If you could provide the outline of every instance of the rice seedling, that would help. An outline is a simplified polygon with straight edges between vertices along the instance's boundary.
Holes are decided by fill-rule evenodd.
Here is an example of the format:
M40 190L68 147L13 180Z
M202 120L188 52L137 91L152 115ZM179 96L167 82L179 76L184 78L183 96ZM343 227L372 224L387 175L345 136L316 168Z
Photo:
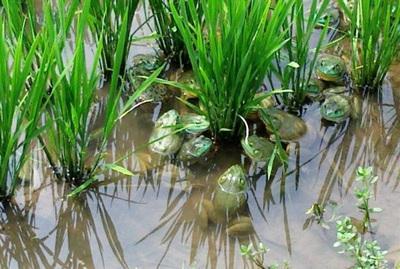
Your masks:
M238 1L234 0L212 1L200 1L201 8L204 13L204 19L200 20L197 16L196 0L181 0L176 4L171 0L169 2L175 22L182 35L199 88L192 88L186 89L195 93L199 98L199 106L195 106L185 102L198 113L206 116L210 122L211 131L215 137L226 139L240 136L242 127L240 117L245 117L257 104L254 99L255 94L262 84L273 59L275 52L285 44L285 33L280 30L294 1L292 0L278 2L272 11L271 8L271 1ZM190 19L194 20L190 24Z
M137 89L135 95L131 96L123 108L119 109L121 80L119 75L125 59L126 47L130 23L130 14L128 8L124 13L119 32L118 41L113 58L114 68L112 72L105 108L105 116L99 130L92 130L94 115L93 108L96 103L96 98L100 77L98 70L103 47L101 39L88 71L85 47L85 33L88 24L89 12L92 3L86 0L77 19L77 29L75 35L75 47L71 63L65 64L62 56L63 52L63 44L59 44L56 53L56 63L52 71L52 81L51 104L47 110L47 116L48 126L45 140L43 144L46 154L57 176L75 185L81 185L72 194L76 194L83 190L96 180L99 170L106 167L129 174L129 171L115 165L103 163L109 138L119 118L128 112L138 95L143 92L153 79L160 73L159 69ZM61 42L65 42L65 37L57 39ZM95 149L90 148L95 143Z
M330 2L329 0L318 1L316 0L311 1L310 9L306 12L303 0L296 0L290 11L289 15L282 25L283 29L289 29L285 33L285 39L290 40L284 44L283 49L278 51L276 55L276 60L274 68L270 75L275 74L280 82L281 88L293 90L290 92L285 92L280 95L283 102L289 109L298 109L304 104L306 96L306 91L312 77L317 58L328 29L329 24L329 20L325 22L324 26L320 33L316 43L315 48L312 49L311 41L314 35L316 26L319 25L321 19L324 15L326 9Z
M352 9L349 8L344 0L339 0L339 4L350 21L350 29L348 33L351 39L351 53L352 77L355 83L356 87L375 90L379 88L382 84L392 62L398 53L398 45L400 41L400 33L399 29L400 17L400 8L398 1L386 0L356 0Z
M7 31L8 37L14 42L18 42L21 32L24 36L24 47L28 52L38 31L37 26L36 12L34 0L0 0L4 10L5 22L9 31Z
M149 0L149 5L153 14L154 24L155 29L158 35L157 38L157 42L158 46L164 54L164 55L171 63L175 65L184 66L190 64L188 56L182 36L176 25L171 13L171 9L170 5L168 1L158 0ZM196 13L197 17L201 18L201 12L200 5L198 0L195 1ZM173 3L177 6L179 0L174 0ZM189 17L190 20L189 23L193 23L193 19Z
M128 30L123 38L125 40L125 44L123 44L122 59L120 74L122 76L124 75L126 67L126 62L128 58L129 50L132 40L131 30L133 22L134 15L140 0L112 0L108 1L102 0L93 0L91 2L90 15L94 18L90 25L93 33L97 42L102 43L103 47L100 60L101 66L106 80L111 79L113 71L115 67L114 56L117 49L117 44L119 41L121 36L121 32L124 14L127 13L127 18Z
M32 67L37 49L42 40L40 35L32 39L32 44L27 54L24 53L25 49L25 35L21 32L15 46L12 50L9 46L5 36L6 25L4 20L0 17L0 60L0 102L0 192L0 199L5 199L13 194L18 183L18 176L24 164L29 157L31 143L42 130L37 128L37 124L39 120L44 103L42 103L48 78L48 65L52 57L52 53L49 47L42 53L40 65L35 71ZM28 80L30 81L28 91L27 86Z

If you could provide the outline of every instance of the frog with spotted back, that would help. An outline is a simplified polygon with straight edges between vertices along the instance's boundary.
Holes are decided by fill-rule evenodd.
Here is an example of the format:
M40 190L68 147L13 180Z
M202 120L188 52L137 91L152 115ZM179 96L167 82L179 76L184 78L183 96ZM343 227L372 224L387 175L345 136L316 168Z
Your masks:
M139 88L145 79L140 76L149 76L160 67L161 67L162 63L158 56L149 54L150 55L139 54L134 57L133 62L133 66L128 70L127 75L130 86L133 91ZM154 102L160 102L172 97L174 93L168 89L165 85L154 83L145 91L138 97L138 101L142 101L151 100Z
M247 195L248 185L245 174L242 167L239 165L235 165L231 167L220 176L217 181L217 185L214 192L214 196L212 200L203 200L199 216L199 223L202 228L206 229L210 222L217 224L220 223L227 223L227 228L226 232L230 236L242 236L251 234L254 230L252 224L251 219L243 214L243 212L247 204Z

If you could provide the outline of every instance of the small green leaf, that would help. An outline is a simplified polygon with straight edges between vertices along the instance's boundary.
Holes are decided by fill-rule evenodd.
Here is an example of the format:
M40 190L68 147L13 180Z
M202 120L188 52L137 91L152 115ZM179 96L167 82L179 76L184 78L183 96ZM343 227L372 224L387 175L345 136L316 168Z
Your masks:
M300 67L300 65L296 62L293 61L289 63L288 66L289 66L296 69Z
M134 176L134 174L132 172L125 168L121 166L114 164L106 164L105 167L107 168L115 171L128 176Z

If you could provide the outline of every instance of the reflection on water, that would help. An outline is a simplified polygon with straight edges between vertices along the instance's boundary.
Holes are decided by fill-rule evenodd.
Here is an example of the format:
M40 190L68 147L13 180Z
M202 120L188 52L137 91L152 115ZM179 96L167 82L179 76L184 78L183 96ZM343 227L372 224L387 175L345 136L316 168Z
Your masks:
M372 165L379 178L373 203L385 210L378 215L378 226L374 235L389 252L388 257L392 263L400 258L399 206L400 159L400 64L392 68L390 80L378 96L363 96L362 115L359 119L334 125L321 121L317 103L308 107L303 116L308 126L308 133L299 142L288 144L289 164L285 175L280 167L268 180L263 163L253 163L243 155L238 145L225 145L209 158L191 167L186 167L171 158L159 158L142 146L147 142L154 123L160 114L177 105L174 101L158 104L146 104L123 119L117 127L111 139L107 157L111 162L129 156L122 164L136 174L132 177L108 172L101 176L102 181L98 186L76 199L64 199L70 190L67 184L54 181L40 150L35 150L30 163L34 173L26 173L23 184L12 203L0 205L0 268L188 268L191 264L199 268L253 268L240 255L239 244L263 242L271 249L266 258L267 263L286 260L295 268L348 268L351 264L345 257L338 255L332 245L336 238L333 223L330 230L324 230L315 223L307 222L306 212L314 202L323 205L333 202L340 204L339 213L359 217L353 196L355 170L361 165ZM241 163L247 172L250 186L245 210L241 215L251 218L254 232L247 236L231 237L227 235L228 222L212 223L206 228L199 226L199 216L202 203L206 200L212 201L217 179L229 166ZM100 103L93 113L98 113L93 128L102 122L102 107Z
M283 176L281 168L271 178L267 179L264 165L253 163L234 145L226 145L208 159L188 168L170 158L160 158L150 153L143 145L147 140L155 120L159 114L168 110L174 104L147 104L125 118L118 126L112 138L108 158L112 161L131 154L122 164L137 174L131 178L109 172L103 175L104 181L95 189L74 200L64 198L69 189L66 184L54 182L40 152L34 150L32 182L28 182L20 189L14 202L0 206L0 268L188 268L191 264L199 268L234 268L253 267L240 257L239 245L263 241L271 250L267 255L267 262L288 260L294 268L317 268L329 261L328 268L344 268L351 265L347 259L337 254L332 244L335 240L334 226L329 230L324 230L314 222L304 225L308 217L304 214L312 204L317 202L322 205L332 202L340 204L339 213L360 217L359 213L354 208L353 187L356 168L360 165L373 165L380 179L376 187L377 194L373 203L386 210L378 215L378 228L374 235L389 252L388 258L393 262L400 259L399 245L400 235L397 225L400 219L397 209L400 205L399 195L400 117L400 80L393 75L392 84L387 84L379 96L364 96L362 118L334 125L321 122L317 105L309 106L304 116L310 132L298 142L288 145L289 165L287 173ZM250 187L244 216L251 218L255 233L241 237L228 237L226 222L212 223L205 229L199 226L199 211L203 200L212 200L215 190L217 178L230 166L241 162L249 175ZM400 66L394 66L393 74L399 73Z

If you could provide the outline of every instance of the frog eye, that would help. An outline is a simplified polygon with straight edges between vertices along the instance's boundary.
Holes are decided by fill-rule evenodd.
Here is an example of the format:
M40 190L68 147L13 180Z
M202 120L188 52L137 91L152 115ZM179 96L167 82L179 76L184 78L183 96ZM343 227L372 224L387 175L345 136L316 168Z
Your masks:
M241 185L245 185L245 182L243 178L241 178L239 182Z
M251 142L248 143L250 147L253 147L254 144Z

